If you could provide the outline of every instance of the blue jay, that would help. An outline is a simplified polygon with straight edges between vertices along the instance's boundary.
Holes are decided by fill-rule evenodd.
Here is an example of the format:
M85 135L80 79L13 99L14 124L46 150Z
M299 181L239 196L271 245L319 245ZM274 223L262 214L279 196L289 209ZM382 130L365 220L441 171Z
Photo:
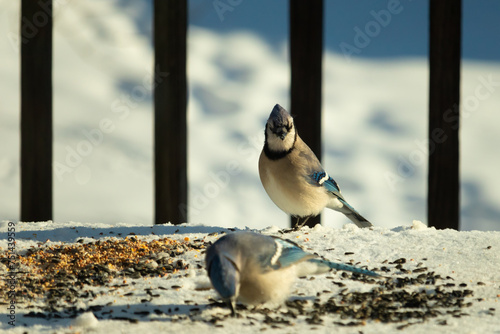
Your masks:
M331 262L320 258L316 255L306 252L294 242L276 237L268 236L252 232L234 232L220 238L206 250L206 268L213 287L230 307L233 315L235 314L235 304L237 300L247 304L257 305L268 302L273 303L279 303L286 300L296 277L327 272L333 269L350 271L370 276L379 277L377 273L347 265Z
M359 227L369 227L373 225L357 212L344 198L336 181L328 175L315 155L298 134L294 125L293 117L283 108L278 103L273 109L267 122L265 130L265 143L259 159L259 172L261 181L268 195L277 206L286 213L296 217L305 218L316 216L326 207L340 212L345 215Z

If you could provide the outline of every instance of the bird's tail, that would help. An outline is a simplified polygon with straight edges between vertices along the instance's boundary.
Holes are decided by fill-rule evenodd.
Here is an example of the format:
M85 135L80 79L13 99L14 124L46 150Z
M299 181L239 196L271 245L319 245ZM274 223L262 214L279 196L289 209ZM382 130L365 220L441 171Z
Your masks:
M374 277L380 277L380 275L373 271L363 269L349 265L337 263L322 259L316 259L311 259L307 261L314 264L318 267L318 271L326 271L331 269L347 271Z
M339 198L339 199L344 205L342 209L340 211L348 218L353 222L359 227L362 228L374 226L371 223L360 214L350 205L344 200Z

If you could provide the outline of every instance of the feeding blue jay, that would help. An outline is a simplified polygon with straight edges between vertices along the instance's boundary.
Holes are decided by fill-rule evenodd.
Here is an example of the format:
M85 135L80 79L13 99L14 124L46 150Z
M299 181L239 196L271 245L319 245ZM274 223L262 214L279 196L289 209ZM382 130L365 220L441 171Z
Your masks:
M234 232L220 238L212 245L208 249L206 253L206 269L213 286L225 302L229 304L233 315L235 314L234 307L237 300L247 304L255 305L267 302L276 303L283 302L288 296L296 277L327 272L333 269L350 271L366 275L378 277L377 273L347 265L331 262L320 258L316 255L306 252L294 242L276 237L268 236L252 232Z
M273 109L267 122L265 130L265 144L259 159L259 172L261 181L268 195L277 206L286 213L296 217L305 218L316 216L326 207L340 212L345 215L359 227L369 227L373 225L357 212L344 198L336 181L326 173L317 157L297 133L292 116L283 108L278 103Z

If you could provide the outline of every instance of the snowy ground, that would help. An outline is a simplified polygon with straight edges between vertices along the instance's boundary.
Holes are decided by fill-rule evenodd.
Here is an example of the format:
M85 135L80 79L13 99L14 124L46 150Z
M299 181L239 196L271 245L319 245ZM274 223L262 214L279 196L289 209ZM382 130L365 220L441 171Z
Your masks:
M54 220L151 225L153 214L151 70L152 56L150 33L151 15L138 3L126 6L120 1L61 1L55 11L54 42ZM222 34L191 26L189 32L189 215L186 220L193 224L263 228L270 225L286 227L289 219L268 198L258 179L257 160L262 145L265 121L276 102L288 108L289 67L286 43L271 45L259 36L246 31L230 31ZM412 217L425 222L426 216L427 60L420 58L373 60L352 57L350 62L341 55L326 50L324 57L323 128L324 166L339 184L350 203L377 226L393 228ZM463 61L462 100L463 119L461 131L462 230L499 230L500 210L500 189L498 144L500 133L495 127L499 122L500 95L498 91L500 68L498 63ZM0 106L0 219L19 221L19 59L18 55L19 1L0 0L0 90L2 94ZM335 212L324 212L324 225L338 228L349 221ZM238 172L223 183L218 176L226 173L229 164L240 166ZM112 128L101 129L101 121L112 122ZM233 12L244 14L243 6ZM143 23L136 26L132 18Z
M193 250L185 252L175 259L187 264L188 269L161 277L136 278L124 277L116 278L104 286L84 286L76 289L78 293L92 291L92 296L80 297L73 303L60 302L56 310L48 311L42 299L16 304L15 327L8 325L8 311L6 306L0 309L0 330L12 333L69 333L86 332L97 333L178 332L253 333L264 330L275 333L301 333L313 329L319 333L399 333L401 328L410 333L500 333L499 301L500 297L500 232L459 232L451 230L438 231L415 221L403 227L389 228L358 229L354 224L348 224L339 229L318 226L313 229L305 228L300 231L281 234L278 227L270 227L260 231L265 234L280 235L295 241L311 252L315 252L331 260L363 266L376 270L387 278L374 280L368 283L332 272L321 276L298 279L292 291L291 300L300 300L283 307L240 310L238 318L228 317L229 309L214 305L215 291L208 289L210 285L203 264L203 250ZM24 256L29 249L46 249L50 247L68 246L122 239L128 236L147 241L157 240L167 237L183 242L212 242L229 230L215 226L149 226L42 222L42 223L16 223L16 254ZM363 321L330 313L323 314L316 318L311 317L314 302L324 305L331 298L371 291L378 288L383 293L396 292L423 293L428 297L441 293L453 293L450 300L456 301L453 296L465 295L461 302L462 307L452 306L439 308L435 316L429 316L424 320L417 315L427 312L426 308L408 307L415 314L406 320L389 323L369 319ZM391 291L381 282L401 282L421 275L436 278L435 282L413 283ZM7 249L7 238L1 238L0 244L2 255ZM300 315L294 303L304 305L305 313ZM2 231L9 227L8 222L2 222ZM6 268L0 264L1 274L6 275ZM393 312L406 310L398 306Z

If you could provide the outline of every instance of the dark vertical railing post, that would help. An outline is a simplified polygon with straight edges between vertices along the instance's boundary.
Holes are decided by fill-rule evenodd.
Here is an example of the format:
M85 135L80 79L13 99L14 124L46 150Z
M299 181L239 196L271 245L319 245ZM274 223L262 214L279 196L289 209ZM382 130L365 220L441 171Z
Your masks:
M317 156L321 160L321 123L322 89L322 62L323 40L323 0L289 0L290 12L290 45L291 67L291 112L295 120L300 136L307 143ZM320 223L320 216L307 220L307 225L312 226ZM296 225L296 219L292 218L291 225Z
M441 229L448 228L459 229L459 116L460 80L461 34L461 0L430 0L430 22L429 55L430 73L429 96L429 164L428 187L428 225Z
M21 5L20 49L21 57L21 193L21 221L40 221L51 220L53 215L52 200L52 48L52 0L22 0Z
M155 224L170 222L176 224L185 222L187 217L187 89L186 66L187 10L187 0L154 0L154 37L155 59L154 63L155 75L154 104L155 113L154 122L155 188Z

